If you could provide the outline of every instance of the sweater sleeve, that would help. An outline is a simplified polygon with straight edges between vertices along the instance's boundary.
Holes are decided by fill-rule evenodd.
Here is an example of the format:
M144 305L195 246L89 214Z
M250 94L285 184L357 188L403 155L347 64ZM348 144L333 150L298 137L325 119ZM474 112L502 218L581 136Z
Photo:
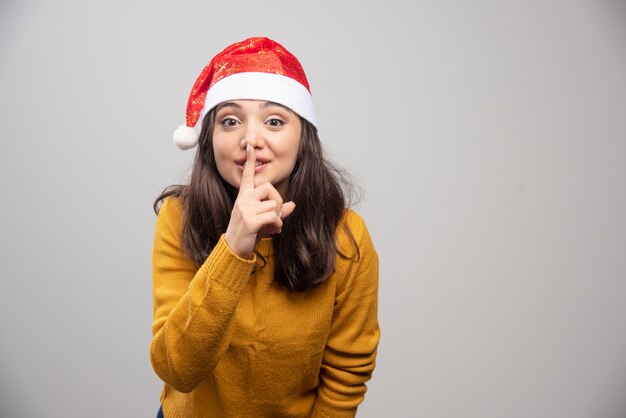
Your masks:
M339 278L334 310L330 331L322 361L318 391L318 396L313 409L312 418L333 418L354 417L358 406L363 400L366 390L365 382L369 380L375 367L375 360L380 334L377 316L378 292L378 257L368 232L362 219L352 212L347 218L347 224L357 242L359 255L350 260L342 260L342 265L347 266L345 272L341 268L336 269L343 277ZM340 248L352 248L345 236L343 244L340 239Z
M230 251L222 236L212 252L199 269L181 250L180 235L182 220L182 210L177 199L167 198L157 217L153 255L153 306L154 310L153 337L150 347L151 362L156 373L164 382L180 392L189 392L209 375L228 346L230 339L229 326L240 297L253 269L255 260L244 260Z

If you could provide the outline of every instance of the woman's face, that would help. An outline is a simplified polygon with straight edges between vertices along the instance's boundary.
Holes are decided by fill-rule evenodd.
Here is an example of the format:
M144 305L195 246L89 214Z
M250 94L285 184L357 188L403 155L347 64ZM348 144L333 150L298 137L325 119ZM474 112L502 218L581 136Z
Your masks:
M236 100L222 103L217 108L212 139L217 168L222 178L235 188L239 188L246 159L246 147L248 143L255 149L256 161L254 183L255 187L269 181L284 198L288 190L290 176L296 163L301 133L301 123L298 115L286 107L272 102L255 100Z

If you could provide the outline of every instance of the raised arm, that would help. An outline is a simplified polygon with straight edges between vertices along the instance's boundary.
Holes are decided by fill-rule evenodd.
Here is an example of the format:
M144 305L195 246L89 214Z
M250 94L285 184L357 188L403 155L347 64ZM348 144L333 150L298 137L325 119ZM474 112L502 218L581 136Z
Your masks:
M188 392L194 389L214 368L230 342L229 326L236 307L254 266L254 259L245 260L232 253L222 237L208 258L199 269L181 250L180 229L182 218L181 210L178 202L170 198L162 206L157 221L153 254L153 303L154 307L153 338L150 348L151 359L154 370L161 379L178 391Z

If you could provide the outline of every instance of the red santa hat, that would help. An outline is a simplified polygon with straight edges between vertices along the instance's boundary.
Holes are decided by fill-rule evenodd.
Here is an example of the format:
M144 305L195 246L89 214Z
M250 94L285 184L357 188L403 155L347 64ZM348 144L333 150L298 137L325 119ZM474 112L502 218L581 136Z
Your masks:
M317 126L309 85L302 67L296 57L275 41L264 37L253 37L229 46L215 56L199 75L189 95L186 113L186 124L180 126L174 133L174 143L183 150L195 147L197 143L203 118L213 108L220 103L231 100L246 99L264 100L278 103L289 108L314 125Z

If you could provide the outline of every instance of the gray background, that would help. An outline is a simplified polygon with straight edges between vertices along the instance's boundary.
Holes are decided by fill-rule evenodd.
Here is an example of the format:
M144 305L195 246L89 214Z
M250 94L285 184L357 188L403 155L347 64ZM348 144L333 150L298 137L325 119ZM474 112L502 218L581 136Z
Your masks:
M0 189L2 197L0 223L0 417L139 417L156 415L161 384L150 367L151 286L152 200L164 186L185 179L193 153L178 151L171 142L172 131L183 119L187 94L201 68L226 45L249 36L266 35L278 40L302 60L312 86L322 137L332 158L353 173L366 192L358 210L368 223L381 259L380 315L382 334L377 368L359 417L558 417L626 417L626 221L626 8L623 1L513 1L179 2L119 1L95 2L2 0L0 11Z

